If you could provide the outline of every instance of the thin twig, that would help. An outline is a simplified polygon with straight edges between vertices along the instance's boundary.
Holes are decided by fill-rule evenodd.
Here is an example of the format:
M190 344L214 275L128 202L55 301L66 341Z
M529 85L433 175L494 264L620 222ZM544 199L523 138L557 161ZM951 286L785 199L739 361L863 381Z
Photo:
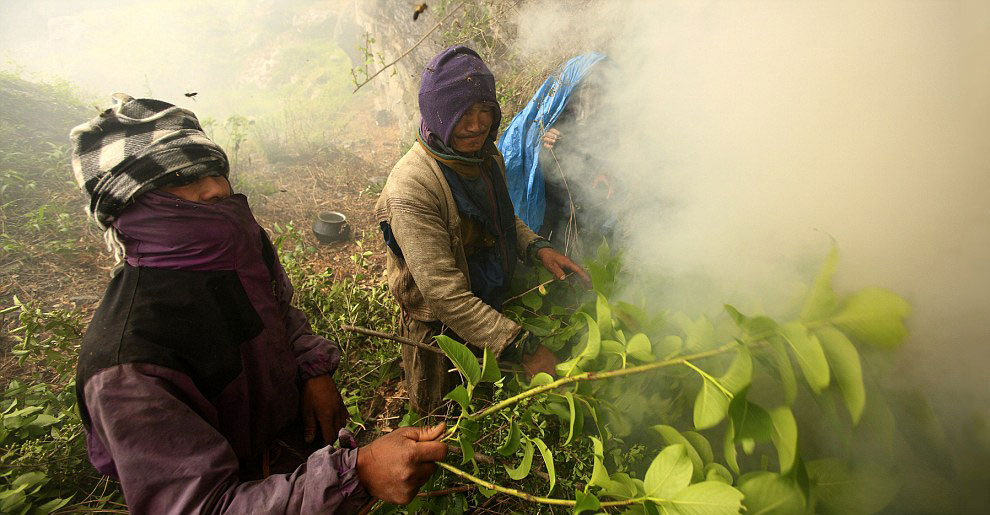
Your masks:
M509 298L504 301L503 300L503 304L507 304L522 297L535 290L539 289L559 280L555 278L553 278L529 289L519 294ZM559 279L560 281L565 280L575 273L571 272L566 274L563 278Z
M361 327L344 324L340 326L342 330L346 331L385 339L397 342L406 345L417 347L430 352L436 353L441 355L445 355L441 349L421 342L417 342L413 340L396 335L373 330Z
M683 364L688 360L695 360L709 357L723 353L737 346L738 342L731 342L719 348L694 354L623 369L601 372L591 371L559 379L550 383L532 388L514 396L510 397L483 410L466 416L469 420L478 420L530 397L576 382L598 380L645 372L672 365Z
M709 381L714 385L725 395L730 399L734 398L734 394L724 386L715 378L703 370L684 359L683 364L697 372L705 380Z
M576 506L576 500L543 497L534 495L515 489L505 487L486 481L458 468L443 462L436 462L439 466L462 478L470 481L489 489L520 498L531 502L563 506ZM605 501L600 503L600 507L623 506L635 504L643 502L646 499L637 499L636 498L617 501Z
M495 465L504 464L493 457L479 452L474 452L474 460L487 465ZM447 443L448 452L461 455L461 451L460 447ZM533 470L533 473L549 482L550 478L546 472L541 470Z
M456 5L427 32L413 45L402 53L399 57L385 65L370 76L364 81L356 87L352 94L357 92L360 88L369 82L385 70L394 65L410 53L416 48L430 35L435 31L456 11L465 3L462 1Z
M567 226L565 230L564 238L565 242L565 254L569 254L570 243L573 239L576 248L577 244L578 230L575 207L566 177L552 148L548 149L562 178L568 196L569 208L569 217ZM573 227L573 235L571 230Z
M475 489L477 485L463 485L454 487L431 491L418 493L416 497L435 497L442 496L469 491Z

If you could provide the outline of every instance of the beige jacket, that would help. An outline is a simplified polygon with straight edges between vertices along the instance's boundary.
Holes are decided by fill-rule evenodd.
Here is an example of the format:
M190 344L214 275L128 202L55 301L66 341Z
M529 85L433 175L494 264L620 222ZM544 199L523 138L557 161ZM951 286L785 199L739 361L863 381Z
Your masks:
M414 319L425 322L440 321L468 343L481 347L489 347L497 356L522 328L476 297L471 291L467 260L461 235L461 223L456 204L443 172L434 158L421 145L415 144L392 169L375 207L376 219L389 224L396 240L401 247L403 258L399 258L387 249L387 273L390 289L405 313ZM521 259L525 259L527 247L539 237L516 217L517 251ZM498 160L504 176L504 163L499 154Z

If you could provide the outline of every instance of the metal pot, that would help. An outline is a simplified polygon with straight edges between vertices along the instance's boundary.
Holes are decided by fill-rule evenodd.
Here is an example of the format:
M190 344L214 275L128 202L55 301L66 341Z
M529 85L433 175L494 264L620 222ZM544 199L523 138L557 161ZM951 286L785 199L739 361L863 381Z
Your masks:
M312 230L317 239L322 243L329 243L346 240L349 236L350 228L346 220L346 216L338 212L331 211L320 213L312 226Z

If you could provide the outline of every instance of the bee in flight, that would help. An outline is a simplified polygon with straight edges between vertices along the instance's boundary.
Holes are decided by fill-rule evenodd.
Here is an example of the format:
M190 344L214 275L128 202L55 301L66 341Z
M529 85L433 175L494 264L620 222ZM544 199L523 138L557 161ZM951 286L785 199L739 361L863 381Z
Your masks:
M416 21L421 14L427 10L428 6L426 3L419 3L421 4L417 5L414 11L413 16L413 20Z
M199 92L186 92L188 93L184 93L184 96L191 99L196 100L195 98L198 93Z

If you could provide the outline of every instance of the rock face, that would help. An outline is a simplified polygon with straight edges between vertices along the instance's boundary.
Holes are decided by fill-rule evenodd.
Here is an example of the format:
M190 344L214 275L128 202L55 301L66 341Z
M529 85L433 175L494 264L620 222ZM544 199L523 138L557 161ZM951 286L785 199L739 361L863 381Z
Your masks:
M369 42L366 53L362 52L355 61L355 66L362 66L366 58L371 60L368 65L369 75L395 59L412 46L437 22L437 16L429 10L414 21L411 3L397 2L389 0L353 0L354 23L359 29L358 41L360 46L365 46L365 41ZM390 115L381 117L385 123L398 123L404 133L413 131L419 118L417 92L422 69L439 49L443 43L440 35L436 32L392 67L382 73L361 89L372 88L375 109Z

